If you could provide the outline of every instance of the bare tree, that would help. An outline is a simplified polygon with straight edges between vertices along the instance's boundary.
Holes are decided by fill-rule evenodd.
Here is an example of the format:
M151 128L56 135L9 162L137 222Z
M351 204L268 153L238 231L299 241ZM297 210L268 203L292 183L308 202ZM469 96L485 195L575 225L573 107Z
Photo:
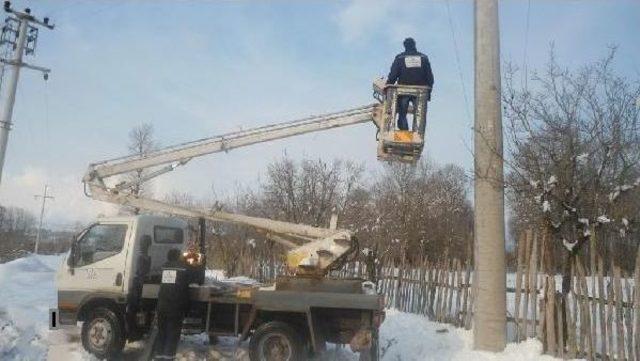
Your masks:
M472 228L473 213L468 197L468 181L461 167L450 165L439 167L424 160L416 166L401 164L393 164L386 166L385 170L370 187L371 209L357 212L368 215L369 219L364 219L359 230L365 230L372 246L382 254L389 252L393 253L395 258L402 260L409 255L416 260L422 257L436 258L447 252L454 257L465 259L469 256Z
M263 199L261 209L264 215L278 219L292 222L309 224L315 226L328 226L329 220L333 213L340 215L348 204L349 194L357 185L361 178L362 166L338 160L328 163L321 160L304 160L298 163L287 158L283 159L270 165L268 169L267 179L262 188Z
M129 137L128 148L129 152L140 157L143 157L153 150L157 149L157 144L154 138L154 129L152 123L143 123L130 130ZM131 192L136 195L145 196L149 195L148 183L144 183L143 179L147 171L139 169L128 175L129 181L133 182L133 186ZM135 214L140 214L140 209L135 208L131 211Z
M2 262L22 256L33 250L34 242L34 233L36 226L36 217L25 209L17 207L6 207L0 206L0 262Z
M507 163L511 168L507 178L509 189L508 195L510 204L521 228L544 226L556 241L552 246L557 250L564 249L564 254L559 258L564 270L563 291L568 292L570 285L569 268L572 260L589 242L607 240L608 247L594 245L613 255L614 245L624 245L630 232L637 228L637 216L640 210L640 198L636 189L640 186L640 149L639 110L635 103L640 95L640 84L615 74L613 67L615 48L603 59L574 71L560 67L552 50L549 63L543 73L534 75L529 88L521 89L515 85L516 73L514 67L507 67L503 104L510 150Z
M387 166L372 184L364 184L362 165L341 161L303 160L298 162L284 158L269 165L266 179L254 190L246 189L239 192L231 199L220 203L225 210L262 217L326 227L332 214L338 214L339 227L353 230L361 246L371 248L376 253L402 261L416 261L422 257L438 257L448 251L453 257L468 258L472 236L472 210L468 197L468 180L461 168L449 165L438 167L425 161L416 166L395 164ZM268 279L283 262L286 249L253 229L229 224L216 224L212 260L224 268L229 276L253 270L253 274L262 279Z

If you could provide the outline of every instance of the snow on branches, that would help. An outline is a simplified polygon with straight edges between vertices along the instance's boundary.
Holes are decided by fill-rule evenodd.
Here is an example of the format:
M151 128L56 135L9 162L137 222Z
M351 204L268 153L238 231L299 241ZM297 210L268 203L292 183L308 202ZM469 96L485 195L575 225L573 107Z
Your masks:
M562 242L566 249L573 253L577 252L596 228L620 238L635 230L632 218L640 214L640 135L637 126L640 122L640 109L633 104L640 95L640 84L616 75L612 68L614 54L613 50L608 57L574 71L559 66L552 51L547 67L535 75L527 89L520 88L516 68L507 66L503 96L504 113L509 158L504 162L511 168L506 177L509 201L515 218L525 227L535 227L540 224L545 224L557 240Z

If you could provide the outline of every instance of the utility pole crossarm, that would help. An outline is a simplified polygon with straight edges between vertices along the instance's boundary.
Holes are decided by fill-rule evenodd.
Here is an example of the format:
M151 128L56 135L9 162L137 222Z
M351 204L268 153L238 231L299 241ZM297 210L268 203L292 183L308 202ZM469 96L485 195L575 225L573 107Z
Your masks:
M13 60L4 59L0 58L0 63L2 63L6 65L16 65L22 67L28 68L34 70L39 71L46 74L51 72L51 69L39 66L33 65L23 62L17 62Z

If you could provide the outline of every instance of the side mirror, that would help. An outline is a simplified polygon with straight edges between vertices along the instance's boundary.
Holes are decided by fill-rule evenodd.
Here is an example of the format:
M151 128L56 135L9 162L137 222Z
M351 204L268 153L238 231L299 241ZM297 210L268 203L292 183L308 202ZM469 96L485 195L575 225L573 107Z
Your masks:
M74 267L76 266L76 262L78 258L78 252L77 245L80 239L84 237L84 235L96 224L92 224L75 235L74 234L73 240L71 244L70 250L70 254L68 260L69 271L73 276L74 272Z

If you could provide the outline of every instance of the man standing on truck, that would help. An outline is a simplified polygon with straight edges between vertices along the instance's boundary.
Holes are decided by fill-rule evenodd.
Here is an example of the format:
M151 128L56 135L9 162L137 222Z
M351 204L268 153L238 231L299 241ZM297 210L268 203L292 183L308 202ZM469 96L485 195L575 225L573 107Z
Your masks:
M129 328L129 334L136 338L140 336L140 331L137 326L137 314L140 308L140 304L142 297L142 289L146 278L149 272L151 264L151 259L148 253L149 248L151 245L151 240L150 236L146 235L142 237L140 248L140 253L137 258L135 275L133 278L131 288L127 297L127 310L126 308L127 325Z
M417 51L416 44L413 38L406 38L403 43L405 51L397 55L394 60L387 78L387 85L398 83L400 85L427 86L433 88L434 79L430 63L427 56ZM408 130L407 115L410 102L415 106L415 96L398 96L398 129L403 130ZM427 94L427 101L430 100L431 92L430 88Z
M168 252L167 261L163 266L160 290L158 295L157 316L157 335L155 340L150 340L153 344L153 360L174 360L181 333L183 321L189 307L189 286L192 277L186 264L181 258L180 250L176 249L172 249Z

